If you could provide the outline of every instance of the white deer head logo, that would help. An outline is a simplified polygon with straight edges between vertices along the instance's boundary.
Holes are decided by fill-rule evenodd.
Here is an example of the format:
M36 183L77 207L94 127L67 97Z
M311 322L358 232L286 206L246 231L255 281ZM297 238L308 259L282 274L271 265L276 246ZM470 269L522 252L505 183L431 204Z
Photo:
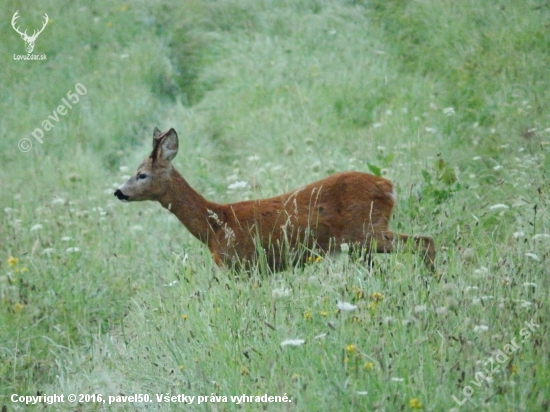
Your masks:
M12 22L11 23L13 28L17 33L21 35L22 39L26 42L26 50L29 55L33 51L35 44L36 39L46 26L49 20L48 16L45 12L44 16L45 20L41 29L37 31L36 29L31 36L28 36L26 30L24 32L20 32L19 27L16 27L16 20L19 16L18 15L18 11L16 11L12 18Z

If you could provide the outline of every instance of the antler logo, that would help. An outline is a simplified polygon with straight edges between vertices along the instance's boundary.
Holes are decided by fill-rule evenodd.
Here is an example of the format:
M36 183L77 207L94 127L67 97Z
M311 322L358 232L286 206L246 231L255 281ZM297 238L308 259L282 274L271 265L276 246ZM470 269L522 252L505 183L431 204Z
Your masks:
M49 20L48 14L44 13L44 17L45 19L42 28L39 30L35 30L31 36L27 35L27 31L21 32L17 26L16 28L16 21L19 16L17 10L13 15L11 24L13 28L22 38L26 44L25 48L28 54L32 53L34 48L36 39L46 26Z

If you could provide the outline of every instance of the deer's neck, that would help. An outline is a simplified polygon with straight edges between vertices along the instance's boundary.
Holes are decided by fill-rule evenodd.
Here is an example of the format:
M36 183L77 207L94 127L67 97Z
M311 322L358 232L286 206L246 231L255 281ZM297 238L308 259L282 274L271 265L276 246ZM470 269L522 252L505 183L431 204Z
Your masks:
M212 227L209 221L209 216L212 212L216 213L220 205L208 201L192 188L174 167L171 173L171 186L159 200L163 207L171 211L190 232L193 235L204 243L208 243L208 237L212 235Z

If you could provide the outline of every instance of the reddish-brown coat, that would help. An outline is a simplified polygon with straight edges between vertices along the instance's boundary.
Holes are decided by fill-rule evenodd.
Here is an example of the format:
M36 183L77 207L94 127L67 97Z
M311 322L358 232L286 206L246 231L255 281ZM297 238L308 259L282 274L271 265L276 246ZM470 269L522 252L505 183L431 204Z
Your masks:
M136 174L114 193L120 200L156 200L176 215L192 234L207 245L217 265L245 265L256 264L260 255L265 255L268 266L275 270L282 270L290 264L300 263L317 253L328 253L339 250L344 243L368 252L391 253L396 247L401 248L409 240L407 235L393 234L388 227L394 205L395 198L392 183L386 179L361 172L345 172L336 174L293 191L271 198L245 201L229 204L219 204L208 201L198 194L172 166L171 161L177 152L178 145L177 135L173 129L163 134L155 130L153 154L140 165ZM435 252L433 238L418 236L414 238L413 249L421 253L428 267L433 270ZM150 182L140 182L139 176L150 175Z

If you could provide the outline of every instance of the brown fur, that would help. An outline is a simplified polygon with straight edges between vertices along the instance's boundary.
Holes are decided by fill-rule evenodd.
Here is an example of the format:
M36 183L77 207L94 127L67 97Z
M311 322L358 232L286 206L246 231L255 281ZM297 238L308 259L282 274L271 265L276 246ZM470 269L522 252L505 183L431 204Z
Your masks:
M216 264L237 265L257 264L259 255L264 254L268 265L272 270L282 270L290 264L302 263L315 253L328 253L339 250L343 243L372 252L391 253L397 248L402 249L409 237L401 234L393 234L388 227L394 205L393 187L391 182L383 178L360 172L347 172L339 173L285 194L266 199L245 201L229 204L219 204L208 201L198 194L172 166L171 161L178 151L177 133L172 129L162 134L155 128L152 155L139 166L136 175L118 189L115 194L120 200L156 200L172 212L193 235L207 245ZM431 237L415 236L412 249L421 253L428 268L432 271L435 254L434 243Z

